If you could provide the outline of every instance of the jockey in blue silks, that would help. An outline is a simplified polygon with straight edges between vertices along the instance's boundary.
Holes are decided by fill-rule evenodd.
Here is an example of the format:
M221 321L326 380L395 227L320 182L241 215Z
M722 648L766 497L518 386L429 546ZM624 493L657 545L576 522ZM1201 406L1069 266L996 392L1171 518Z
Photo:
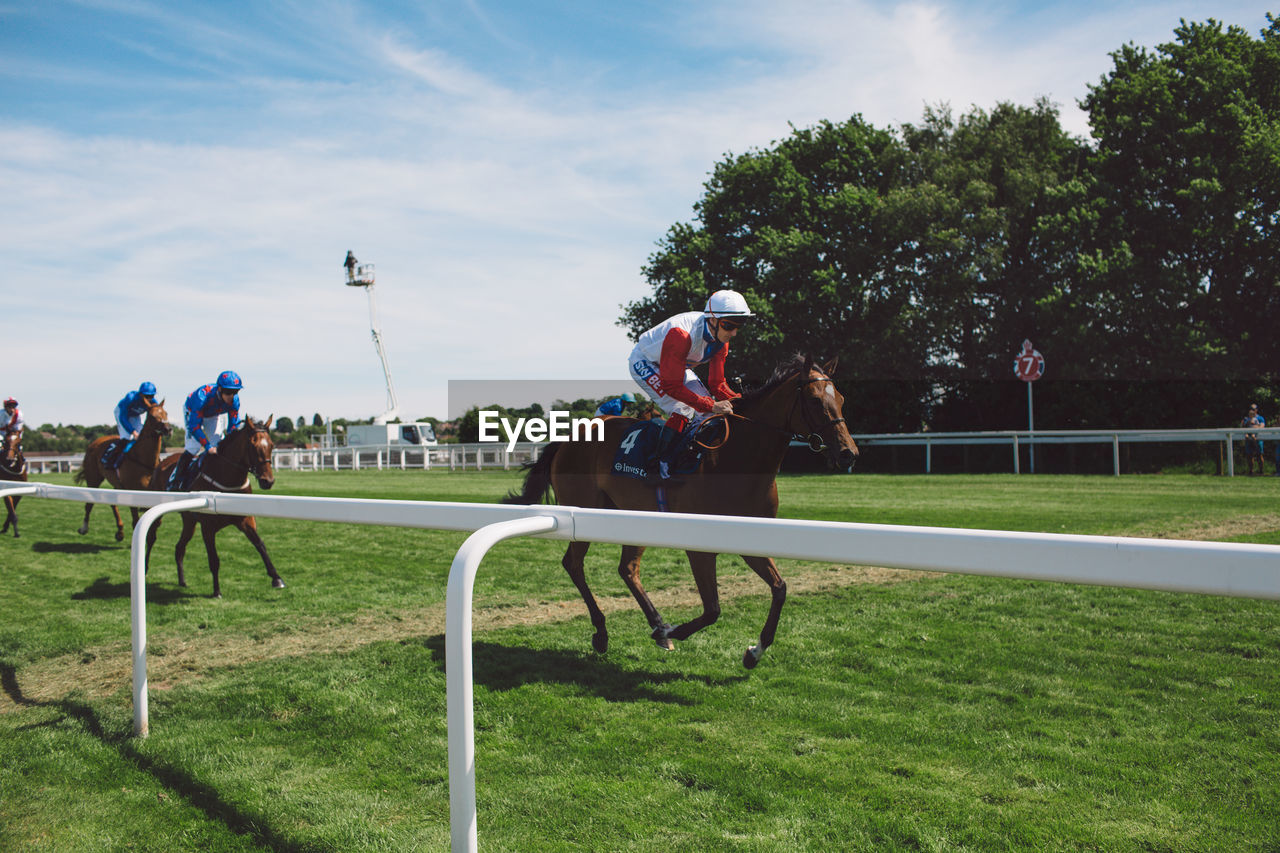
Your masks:
M594 417L621 416L625 410L627 404L636 402L633 394L629 393L625 393L620 396L606 400L600 404L594 413Z
M114 415L120 438L126 440L136 440L147 417L148 409L155 404L156 387L152 382L146 381L135 391L128 392L117 404L114 410Z
M223 371L214 383L199 387L189 395L184 405L184 424L186 431L184 451L173 471L167 489L173 491L184 491L188 489L198 467L192 463L196 458L206 453L216 453L216 448L225 435L240 426L238 393L243 387L241 377L233 371Z
M157 387L147 380L135 391L128 392L117 404L113 412L120 441L111 443L101 461L104 468L116 469L132 442L136 440L147 417L149 407L153 405Z

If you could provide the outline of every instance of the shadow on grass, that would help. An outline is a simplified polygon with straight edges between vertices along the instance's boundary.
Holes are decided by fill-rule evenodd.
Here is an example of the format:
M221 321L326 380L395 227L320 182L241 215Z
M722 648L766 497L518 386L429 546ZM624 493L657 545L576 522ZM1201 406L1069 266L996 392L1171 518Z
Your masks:
M129 581L112 583L107 575L97 578L84 589L71 595L71 600L89 600L128 599L131 595L131 585ZM147 604L163 604L191 597L192 593L184 589L165 586L150 582L146 588Z
M90 542L34 542L31 549L36 553L96 554L105 551L123 550L125 546L119 544L107 545Z
M249 837L270 850L291 853L311 848L288 839L270 827L265 815L243 810L225 801L217 790L191 775L188 771L139 752L131 735L104 729L95 711L85 704L71 700L42 701L25 698L17 681L14 666L0 662L0 686L15 704L26 707L54 709L62 713L62 718L31 727L56 727L69 718L78 721L87 732L107 746L113 748L126 763L150 775L174 795L182 798L205 814L209 819L220 823L238 835Z
M640 700L682 705L697 704L696 700L662 689L662 685L677 683L698 683L713 687L737 683L747 679L745 674L713 677L676 672L643 672L623 667L598 654L554 649L537 649L480 641L473 643L473 676L475 683L495 691L507 691L532 683L555 683L569 685L608 701L625 702ZM424 641L442 672L445 668L444 635L435 635Z

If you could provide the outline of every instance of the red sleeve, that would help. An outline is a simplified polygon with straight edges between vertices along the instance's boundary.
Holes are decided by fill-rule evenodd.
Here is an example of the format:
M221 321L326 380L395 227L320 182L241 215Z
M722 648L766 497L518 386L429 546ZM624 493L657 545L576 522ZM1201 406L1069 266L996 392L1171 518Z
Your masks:
M690 337L684 329L673 328L667 334L663 342L659 365L660 388L662 393L690 406L700 412L710 411L715 402L710 398L696 394L684 385L687 358L691 345Z
M739 398L741 395L729 388L725 376L725 367L727 356L728 344L725 344L713 357L708 366L708 377L710 389L717 400L730 400Z

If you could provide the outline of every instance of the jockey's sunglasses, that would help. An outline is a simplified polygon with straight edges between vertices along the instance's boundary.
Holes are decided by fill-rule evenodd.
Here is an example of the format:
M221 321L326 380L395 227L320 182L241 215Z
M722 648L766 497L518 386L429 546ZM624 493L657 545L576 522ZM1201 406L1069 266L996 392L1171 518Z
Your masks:
M725 319L721 319L719 323L720 327L728 331L735 331L741 329L746 324L739 321L734 321Z

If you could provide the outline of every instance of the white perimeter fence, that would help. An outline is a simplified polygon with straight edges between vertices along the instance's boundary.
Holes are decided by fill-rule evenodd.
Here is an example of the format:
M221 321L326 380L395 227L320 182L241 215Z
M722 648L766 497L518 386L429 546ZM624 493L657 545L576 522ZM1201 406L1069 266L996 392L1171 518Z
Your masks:
M863 446L923 446L925 450L924 473L932 473L932 453L934 446L964 446L1005 445L1011 450L1011 471L1021 473L1021 448L1065 444L1108 444L1112 446L1113 474L1121 475L1121 444L1209 442L1222 443L1224 449L1233 449L1249 430L1231 429L1147 430L1063 430L853 434L854 441ZM282 448L273 452L273 467L284 470L357 470L375 468L473 470L515 467L538 456L546 443L519 442L511 449L503 442L418 446L372 445L332 448ZM27 455L32 475L73 471L81 464L84 454L66 454L51 456ZM1263 441L1280 441L1280 427L1254 430ZM1225 452L1225 475L1234 476L1234 452Z
M148 734L144 555L147 530L163 514L183 510L213 513L473 532L454 557L446 591L446 668L451 834L453 851L477 850L472 649L472 599L476 572L485 553L503 539L528 535L557 540L623 544L1028 579L1272 599L1280 599L1280 546L958 529L590 509L542 505L530 506L229 494L132 492L33 483L0 485L0 493L148 508L133 531L130 572L131 594L134 727L138 737Z

